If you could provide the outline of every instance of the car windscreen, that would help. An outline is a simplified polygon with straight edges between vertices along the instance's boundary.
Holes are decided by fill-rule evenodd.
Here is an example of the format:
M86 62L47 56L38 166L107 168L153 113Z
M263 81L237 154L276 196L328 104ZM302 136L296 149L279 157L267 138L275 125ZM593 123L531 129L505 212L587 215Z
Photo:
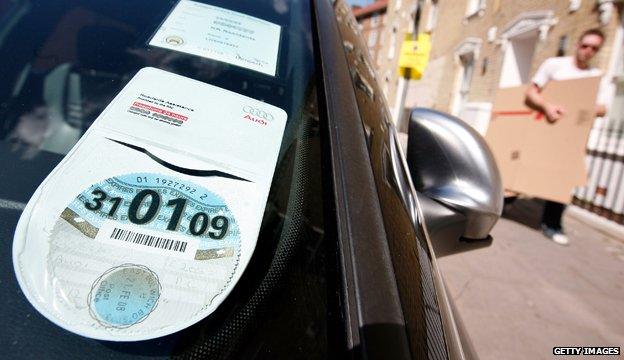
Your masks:
M0 83L0 228L2 256L0 278L4 286L1 302L0 318L4 324L0 346L15 357L87 357L116 358L141 356L256 357L324 358L327 351L327 315L332 312L327 299L327 270L334 266L325 246L320 131L317 111L315 67L310 3L302 0L201 1L73 1L2 0L0 4L0 67L3 79ZM16 281L11 260L13 237L20 214L39 185L86 132L102 112L140 70L148 66L204 83L272 105L285 111L287 120L255 250L241 278L221 305L202 321L177 333L152 340L136 342L115 342L99 341L73 334L47 320L28 303ZM266 58L255 57L244 49L232 59L191 51L176 50L175 46L190 40L174 36L165 37L161 46L154 40L171 19L173 11L183 2L200 4L251 16L276 26L265 43ZM174 147L186 139L172 137L169 146ZM97 162L84 167L98 167Z

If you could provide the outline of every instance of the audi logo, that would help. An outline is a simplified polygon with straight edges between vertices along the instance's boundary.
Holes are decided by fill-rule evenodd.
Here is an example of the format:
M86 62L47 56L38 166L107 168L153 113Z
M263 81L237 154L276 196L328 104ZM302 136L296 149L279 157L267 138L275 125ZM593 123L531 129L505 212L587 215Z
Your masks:
M273 115L264 111L260 109L254 108L250 106L247 105L242 108L244 112L257 117L264 119L268 121L272 121L274 119Z

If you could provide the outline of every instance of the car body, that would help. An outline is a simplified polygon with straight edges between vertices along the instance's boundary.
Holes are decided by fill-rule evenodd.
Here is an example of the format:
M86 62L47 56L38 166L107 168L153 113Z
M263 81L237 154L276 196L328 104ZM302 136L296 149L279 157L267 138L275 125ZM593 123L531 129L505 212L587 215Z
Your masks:
M1 65L4 79L0 85L0 153L0 231L3 241L2 281L6 287L2 298L2 348L14 358L48 357L129 358L139 357L240 358L400 358L462 359L474 356L444 288L434 252L455 252L488 245L490 240L459 241L469 224L488 218L481 232L487 235L502 204L498 175L485 148L469 148L480 160L480 166L468 166L476 179L472 186L490 195L483 204L457 206L453 196L470 190L436 192L435 188L451 170L440 167L434 184L427 184L426 161L410 171L408 161L428 153L412 140L406 158L349 6L342 0L205 1L206 3L273 22L282 28L276 75L272 76L219 61L148 46L149 39L177 1L80 1L3 1L0 28ZM289 117L254 256L233 291L214 313L189 328L161 338L137 342L98 341L70 333L40 316L21 293L10 264L11 241L19 216L33 192L111 100L138 70L149 65L266 102L285 110ZM457 129L471 142L476 135L461 127L446 134L449 144L463 141L453 137ZM427 124L416 120L441 116L420 111L412 117L422 135ZM459 160L471 158L459 152Z

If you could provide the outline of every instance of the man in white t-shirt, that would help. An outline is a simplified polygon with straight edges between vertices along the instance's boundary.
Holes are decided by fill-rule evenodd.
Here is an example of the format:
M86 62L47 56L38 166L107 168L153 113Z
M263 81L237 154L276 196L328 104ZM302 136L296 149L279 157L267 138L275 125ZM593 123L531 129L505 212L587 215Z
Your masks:
M559 120L565 113L566 109L560 105L547 102L541 94L543 88L550 80L567 80L588 77L601 76L602 72L598 69L592 67L590 62L600 49L604 42L605 37L602 31L598 29L586 30L580 37L576 45L575 56L549 58L541 65L533 78L532 83L527 90L525 101L528 106L543 113L548 121L553 123ZM558 202L546 201L541 225L543 233L558 244L565 245L570 242L563 232L561 220L565 205ZM601 86L596 107L596 116L604 116L606 112L606 107L604 86Z

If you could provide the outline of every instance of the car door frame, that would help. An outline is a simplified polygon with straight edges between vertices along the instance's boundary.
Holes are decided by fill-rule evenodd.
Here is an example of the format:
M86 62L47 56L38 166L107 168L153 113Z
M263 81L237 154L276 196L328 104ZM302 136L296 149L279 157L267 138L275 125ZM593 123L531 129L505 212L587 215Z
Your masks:
M332 176L331 185L335 202L336 230L338 236L339 272L341 276L341 299L346 337L346 351L349 357L412 358L403 310L400 303L398 287L382 214L379 197L370 194L378 194L364 130L355 95L353 82L345 55L342 38L337 25L333 7L334 0L312 0L317 49L315 50L319 65L318 73L322 74L319 89L319 111L325 119ZM426 238L431 256L430 261L443 328L444 340L448 358L455 359L476 358L467 339L463 327L458 328L453 309L445 290L445 286L437 266L418 199L420 195L414 189L403 154L397 144L398 154L392 163L393 169L407 179L401 189L415 198L414 208L408 210L415 214L415 226ZM396 131L391 125L390 133L396 145L399 141Z

